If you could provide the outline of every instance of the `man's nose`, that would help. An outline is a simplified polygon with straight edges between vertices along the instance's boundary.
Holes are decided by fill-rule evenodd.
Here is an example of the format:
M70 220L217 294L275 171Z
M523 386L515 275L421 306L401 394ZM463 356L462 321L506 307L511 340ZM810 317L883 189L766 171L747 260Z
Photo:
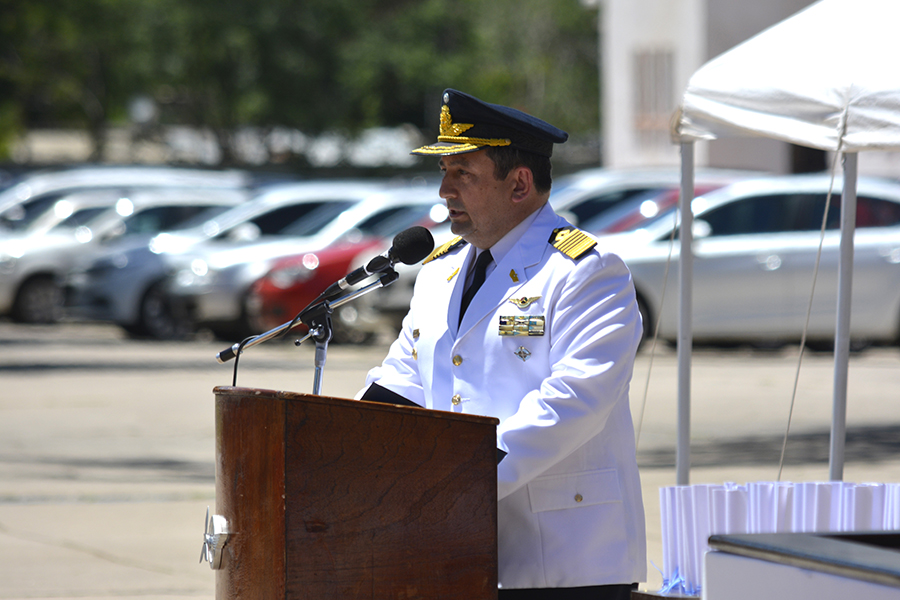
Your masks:
M445 176L442 180L439 189L439 196L445 200L450 198L455 197L456 193L455 188L448 180Z

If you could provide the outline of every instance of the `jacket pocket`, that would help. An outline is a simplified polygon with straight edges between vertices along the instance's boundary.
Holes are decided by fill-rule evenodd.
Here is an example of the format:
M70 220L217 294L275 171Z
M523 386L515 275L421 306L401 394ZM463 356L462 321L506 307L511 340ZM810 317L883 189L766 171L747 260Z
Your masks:
M544 476L536 479L528 485L528 489L532 512L538 512L567 509L622 501L616 469L604 469L570 474Z

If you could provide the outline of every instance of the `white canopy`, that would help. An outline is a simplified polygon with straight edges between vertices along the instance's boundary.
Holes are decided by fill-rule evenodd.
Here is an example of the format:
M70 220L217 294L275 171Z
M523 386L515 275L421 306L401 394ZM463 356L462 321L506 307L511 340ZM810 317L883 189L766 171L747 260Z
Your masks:
M762 136L824 150L851 152L900 149L900 69L897 39L900 34L900 3L896 0L822 0L707 63L693 75L684 94L680 117L675 124L677 138L681 141L710 139L729 136Z
M680 263L679 370L679 402L677 480L680 485L688 484L690 389L692 242L693 141L738 136L761 136L844 154L844 178L841 229L841 256L835 342L835 379L830 471L831 479L842 479L849 349L849 324L856 203L857 152L868 150L900 150L900 68L896 43L900 21L900 0L822 0L705 64L691 78L673 124L673 138L682 144L681 245Z

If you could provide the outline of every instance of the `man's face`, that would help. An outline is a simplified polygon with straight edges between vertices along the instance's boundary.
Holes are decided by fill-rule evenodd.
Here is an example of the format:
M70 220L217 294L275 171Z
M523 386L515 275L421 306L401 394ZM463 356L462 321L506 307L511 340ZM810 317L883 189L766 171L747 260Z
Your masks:
M512 174L514 170L502 181L494 177L494 164L483 149L476 152L441 157L439 164L444 176L440 188L440 195L447 203L452 232L480 249L488 248L498 241L515 226L512 194L515 186Z

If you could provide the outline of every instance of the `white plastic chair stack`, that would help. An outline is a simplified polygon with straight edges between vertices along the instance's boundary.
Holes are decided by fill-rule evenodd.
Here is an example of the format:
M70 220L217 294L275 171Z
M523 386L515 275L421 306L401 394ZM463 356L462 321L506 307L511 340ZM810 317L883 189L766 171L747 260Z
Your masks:
M707 541L710 535L723 534L798 532L900 531L900 483L859 483L835 482L753 482L743 485L728 483L722 485L702 484L660 488L663 559L663 593L700 594L704 553L709 549Z

